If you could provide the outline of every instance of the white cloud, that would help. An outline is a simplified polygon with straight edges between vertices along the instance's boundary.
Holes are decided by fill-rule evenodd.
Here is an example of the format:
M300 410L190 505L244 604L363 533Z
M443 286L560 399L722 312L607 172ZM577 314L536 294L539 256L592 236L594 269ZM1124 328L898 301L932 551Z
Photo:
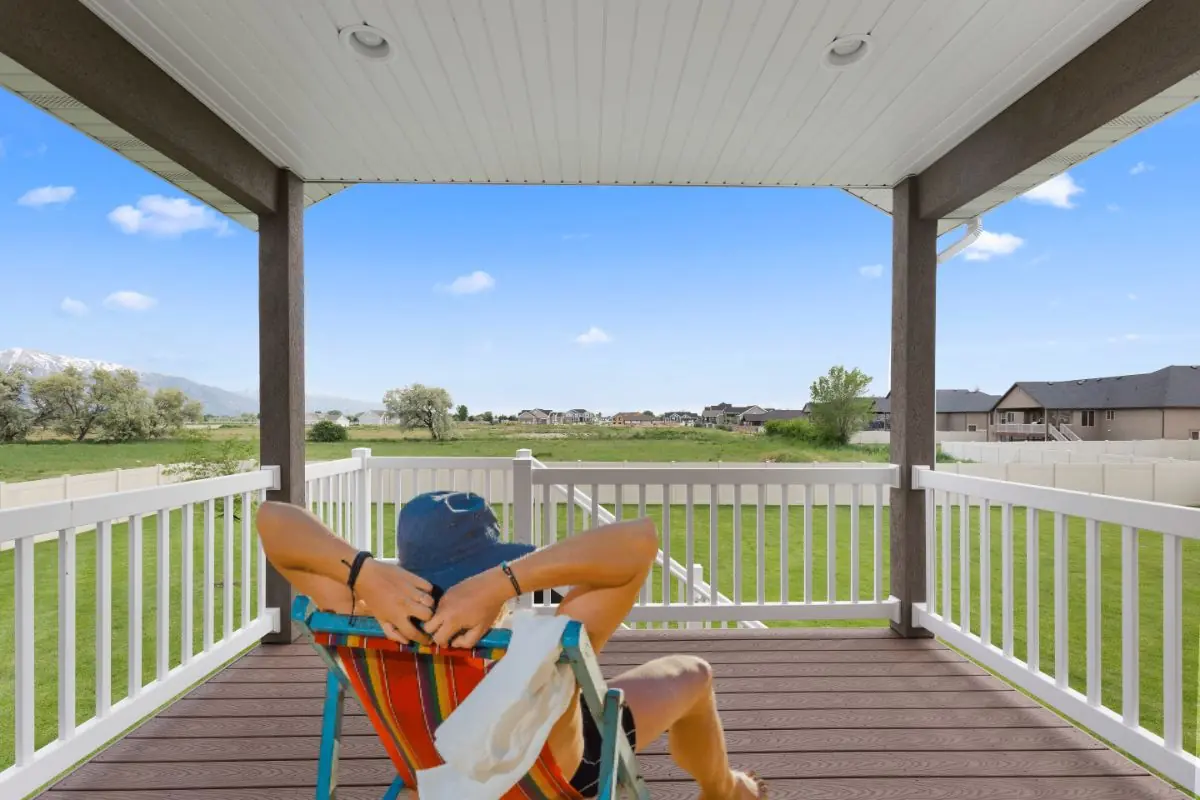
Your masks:
M24 206L38 208L48 205L65 203L75 195L76 189L72 186L45 186L28 191L17 200L18 204Z
M1138 295L1133 293L1129 293L1127 296L1130 301L1135 301L1138 299Z
M961 252L967 260L976 261L988 261L994 257L1010 255L1024 244L1024 240L1012 233L1000 233L984 230L976 241Z
M122 205L112 210L108 215L109 220L126 234L144 233L148 235L162 237L177 237L189 232L205 230L212 230L220 236L231 232L229 222L211 209L183 198L168 198L161 195L148 195L140 198L135 205Z
M466 275L460 276L448 285L437 285L436 289L457 295L474 294L490 290L495 287L496 281L489 273L478 270Z
M881 264L861 266L858 270L861 276L870 279L876 279L882 276L884 268Z
M104 306L111 310L121 310L144 311L154 307L157 303L156 299L135 291L123 290L112 293L104 299Z
M1076 183L1069 173L1064 172L1033 188L1024 193L1021 197L1025 200L1032 203L1049 205L1064 209L1075 208L1075 203L1071 201L1075 195L1083 193L1084 189Z
M587 346L612 342L610 335L600 328L592 325L586 332L575 337L574 341L581 345Z
M1139 175L1154 169L1153 165L1151 165L1143 161L1139 161L1130 169L1129 174L1134 176Z
M69 315L78 317L86 315L89 310L87 305L81 301L69 297L65 297L60 304L60 309L65 313Z

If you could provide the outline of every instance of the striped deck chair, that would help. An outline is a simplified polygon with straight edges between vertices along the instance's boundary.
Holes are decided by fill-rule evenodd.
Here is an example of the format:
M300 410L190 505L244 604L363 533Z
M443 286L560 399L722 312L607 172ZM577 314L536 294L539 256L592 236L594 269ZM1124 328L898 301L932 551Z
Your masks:
M316 800L332 800L337 795L337 777L344 695L348 689L356 694L396 769L397 777L382 798L395 800L405 787L416 788L415 772L443 764L434 744L434 731L486 675L491 665L505 655L512 632L498 629L487 634L472 650L442 649L435 646L401 645L386 638L375 618L319 612L306 596L295 597L291 616L310 637L329 670L326 683L316 791ZM571 621L564 631L562 660L571 666L589 709L593 710L604 742L598 798L612 800L618 797L618 787L628 790L639 800L649 800L648 790L638 771L632 748L620 725L623 695L619 689L607 689L581 622ZM582 800L545 747L531 771L504 796L504 800Z

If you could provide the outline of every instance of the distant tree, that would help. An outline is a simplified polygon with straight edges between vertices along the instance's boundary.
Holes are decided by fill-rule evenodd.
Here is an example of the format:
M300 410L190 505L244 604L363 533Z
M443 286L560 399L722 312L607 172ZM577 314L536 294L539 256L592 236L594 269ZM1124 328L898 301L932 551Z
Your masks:
M464 422L467 421L468 415L468 410L467 405L461 404L457 406L455 414L455 419L460 422Z
M349 437L348 429L330 420L320 420L309 429L308 436L309 441L316 442L337 442L346 441Z
M165 388L157 390L151 399L153 410L152 425L150 435L154 437L164 437L176 434L188 424L199 422L203 414L201 402L191 400L180 389Z
M441 440L447 436L452 426L450 411L453 403L449 394L444 388L428 387L421 384L414 384L408 387L389 390L384 396L383 402L389 413L404 428L426 428L434 440Z
M96 421L96 426L101 438L108 441L129 441L149 438L155 435L156 421L155 407L148 392L141 386L137 373L131 370L95 370L92 374L89 390L94 406L102 409Z
M30 387L30 396L33 403L36 423L77 441L83 441L97 424L107 406L97 399L89 384L88 377L78 368L71 366L62 371L34 380Z
M839 365L831 368L827 375L820 377L812 383L810 390L811 400L811 421L819 436L826 441L843 445L849 443L851 436L865 427L873 414L873 402L865 396L872 379L857 368L849 370Z
M18 365L0 374L0 444L23 440L31 428L35 417L26 404L29 381L29 371L22 365Z
M342 411L334 409L327 412L329 417L336 418L342 416Z
M181 461L166 468L164 474L186 481L199 480L235 474L254 468L256 461L254 457L255 447L253 442L245 439L229 437L214 441L208 430L184 430L181 437L187 444ZM223 516L225 512L225 498L217 498L215 502L215 513ZM234 495L234 517L240 519L241 495Z
M491 425L494 421L493 413L489 411L486 411L479 415L478 416L478 420Z
M648 410L641 412L645 415L651 417L655 417L654 412Z

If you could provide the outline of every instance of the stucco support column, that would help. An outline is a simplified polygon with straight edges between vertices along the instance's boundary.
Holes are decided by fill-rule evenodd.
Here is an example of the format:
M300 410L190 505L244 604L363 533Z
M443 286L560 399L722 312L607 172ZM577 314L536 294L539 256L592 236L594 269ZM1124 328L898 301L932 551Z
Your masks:
M907 178L893 189L893 284L891 398L891 462L900 466L899 488L893 489L890 502L890 542L891 594L901 601L900 621L892 623L893 630L905 637L928 636L912 622L912 604L925 601L926 521L924 492L912 488L913 467L935 465L935 362L937 239L937 221L922 219L918 212L918 176Z
M304 367L304 339L303 182L291 172L278 170L275 213L259 215L259 286L260 464L279 466L280 489L268 492L268 500L304 505L305 444L304 439L305 388ZM280 610L280 631L263 639L269 642L291 642L294 638L290 615L293 592L288 582L268 564L266 572L266 606Z

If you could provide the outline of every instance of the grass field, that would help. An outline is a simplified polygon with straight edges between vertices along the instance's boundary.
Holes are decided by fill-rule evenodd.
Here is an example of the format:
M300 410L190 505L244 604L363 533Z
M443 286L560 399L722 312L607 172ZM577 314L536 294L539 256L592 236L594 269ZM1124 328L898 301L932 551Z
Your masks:
M57 713L57 550L54 541L36 545L37 732L39 745L55 738ZM1141 544L1141 699L1143 725L1161 733L1162 620L1160 536L1144 533ZM1121 709L1120 529L1106 525L1102 531L1103 607L1103 699L1112 709ZM77 719L84 720L93 712L94 662L94 535L81 533L78 540ZM1070 685L1085 690L1085 587L1083 579L1084 528L1082 520L1070 520ZM114 525L113 670L113 701L125 696L127 684L127 587L122 579L128 566L127 526ZM1040 520L1040 596L1041 660L1044 670L1053 674L1054 640L1051 517L1043 514ZM153 677L156 563L154 519L144 520L143 680ZM1184 641L1185 709L1197 709L1197 634L1200 629L1200 584L1184 581L1185 631ZM1014 512L1015 647L1018 658L1026 656L1025 551L1025 510ZM764 591L769 602L780 598L780 509L767 507L765 517ZM752 507L742 509L742 597L747 603L757 599L757 510ZM792 507L789 516L789 600L803 601L803 509ZM719 589L728 596L733 596L733 508L719 508L718 537ZM818 506L813 515L814 600L826 600L826 509ZM179 663L180 524L178 511L172 517L172 620L171 665ZM850 599L850 508L838 506L838 599ZM1000 509L992 509L992 625L994 641L1001 640ZM861 508L860 597L869 600L873 575L872 508ZM713 577L709 558L709 516L707 506L695 507L694 561L704 566L706 579ZM0 692L0 769L13 762L12 694ZM0 686L12 686L12 614L0 614ZM687 548L684 507L671 507L671 551L682 562ZM195 647L200 647L202 627L199 593L202 544L200 519L196 520L196 609L193 620ZM12 551L0 553L0 597L12 598ZM1200 547L1189 540L1184 547L1184 575L1200 572ZM1185 748L1194 751L1196 744L1196 714L1185 713ZM216 581L223 582L221 522L218 518L215 546ZM214 638L221 638L222 593L215 595ZM977 595L979 584L978 549L972 548L972 584ZM888 586L887 513L884 509L884 587ZM240 611L240 566L235 564L235 606ZM954 511L953 556L957 559L959 515ZM393 530L395 516L390 506L385 513L385 530ZM978 511L971 512L971 532L978 542ZM978 631L979 605L976 595L972 612L973 628ZM558 534L566 531L565 509L559 510ZM646 512L661 524L661 508L649 506ZM956 573L953 596L956 620L958 590ZM659 599L659 579L655 574L655 600ZM856 625L885 624L864 620Z
M349 443L307 443L308 460L327 460L348 456L354 447L371 447L377 456L514 456L518 449L529 448L538 459L560 461L774 461L887 461L887 447L855 446L840 448L807 447L756 434L692 428L632 428L608 426L539 426L535 433L529 425L459 425L452 440L433 442L426 433L381 427L351 428ZM190 443L179 439L113 444L94 442L75 443L56 440L0 445L0 481L22 481L54 476L175 463L184 458ZM230 427L211 430L213 439L246 439L257 454L257 429L249 427Z

